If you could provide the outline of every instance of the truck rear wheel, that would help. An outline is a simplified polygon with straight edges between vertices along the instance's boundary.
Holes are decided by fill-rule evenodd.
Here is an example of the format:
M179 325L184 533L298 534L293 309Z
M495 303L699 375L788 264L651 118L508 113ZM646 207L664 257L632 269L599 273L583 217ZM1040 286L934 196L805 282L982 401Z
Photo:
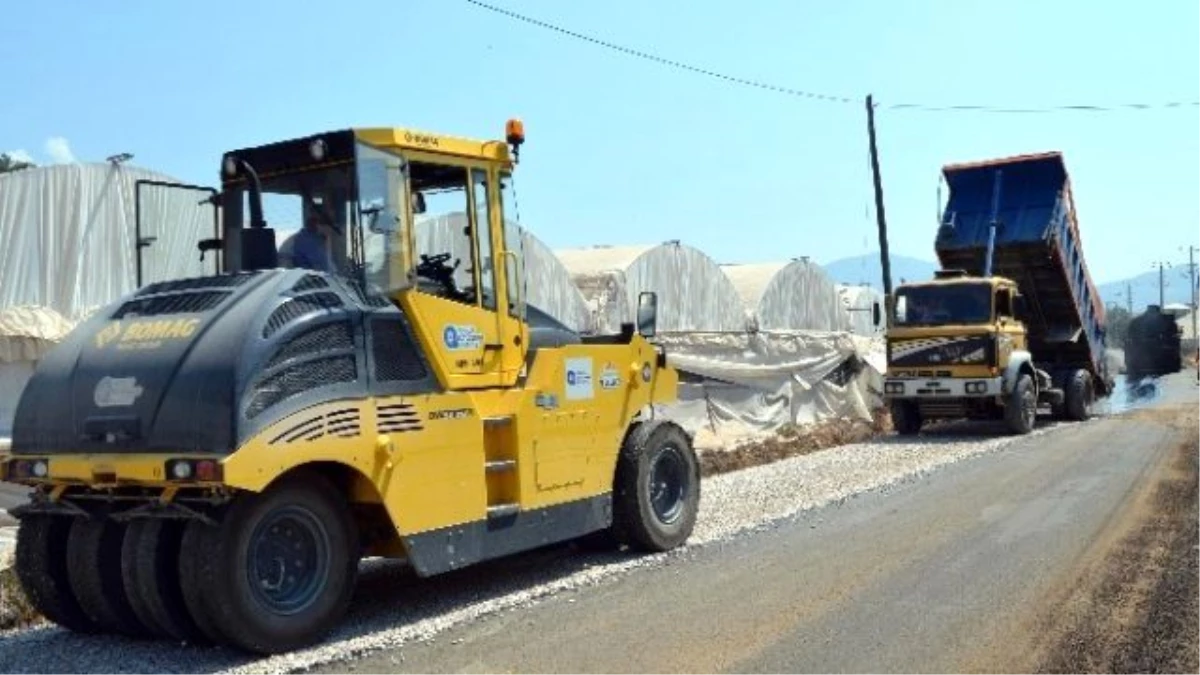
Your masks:
M126 529L125 525L107 518L80 517L75 519L69 535L67 549L69 578L76 598L87 615L105 630L133 637L148 637L152 634L137 617L126 595L121 570L121 553Z
M916 435L922 427L923 421L918 405L911 401L893 401L890 406L893 428L901 435Z
M643 551L660 552L675 548L683 544L692 533L698 513L700 490L699 464L689 438L679 425L663 420L640 423L627 437L620 452L614 486L614 514L613 533L617 541Z
M1089 418L1094 397L1094 386L1091 375L1087 370L1079 369L1073 372L1065 393L1065 414L1068 419L1075 421L1084 421Z
M223 642L249 651L266 654L289 651L312 644L326 634L345 613L353 593L358 561L358 539L356 526L338 492L317 473L304 471L291 475L260 494L244 494L236 500L217 527L192 522L185 534L181 562L182 584L197 623L209 630L219 626Z
M129 523L122 549L121 562L124 585L131 606L140 621L156 635L193 643L202 643L208 641L189 614L181 590L179 572L179 556L184 527L183 522L154 519L139 519Z
M1031 432L1036 424L1037 406L1037 400L1032 378L1027 374L1022 374L1018 378L1004 411L1006 424L1013 433L1020 434L1027 434Z
M101 628L84 611L72 591L68 570L68 539L74 518L41 514L31 514L22 518L18 529L15 556L16 575L30 603L46 619L69 630L82 633L95 633Z

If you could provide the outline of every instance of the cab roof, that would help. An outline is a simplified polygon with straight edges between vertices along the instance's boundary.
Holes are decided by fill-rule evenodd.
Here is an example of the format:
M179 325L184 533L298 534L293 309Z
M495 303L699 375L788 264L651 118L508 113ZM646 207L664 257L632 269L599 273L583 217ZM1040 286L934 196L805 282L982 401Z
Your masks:
M513 162L508 146L503 140L478 140L399 127L363 127L329 131L233 150L225 153L224 158L237 157L247 161L262 178L281 173L354 162L356 154L355 147L357 142L383 149L416 151L440 154L470 160L498 162L510 168ZM245 178L240 175L229 175L222 172L223 183L241 183ZM313 149L320 145L318 155Z

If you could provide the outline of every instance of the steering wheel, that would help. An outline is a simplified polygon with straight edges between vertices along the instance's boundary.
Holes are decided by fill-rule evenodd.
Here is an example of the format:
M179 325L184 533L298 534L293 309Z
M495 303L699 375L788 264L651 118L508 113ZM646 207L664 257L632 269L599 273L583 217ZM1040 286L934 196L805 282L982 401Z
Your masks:
M446 263L452 258L449 252L432 255L420 254L420 261L417 266L416 272L418 276L427 278L440 284L451 297L462 298L466 295L458 289L453 277L454 273L461 264L461 259L455 258L452 266Z

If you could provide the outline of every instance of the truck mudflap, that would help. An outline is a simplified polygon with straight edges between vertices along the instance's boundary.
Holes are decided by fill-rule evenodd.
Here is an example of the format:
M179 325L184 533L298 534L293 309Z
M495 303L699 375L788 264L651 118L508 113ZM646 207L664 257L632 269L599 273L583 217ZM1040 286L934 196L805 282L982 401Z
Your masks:
M885 398L891 400L899 399L950 398L982 398L1003 396L1003 377L957 378L909 378L887 377L884 383Z

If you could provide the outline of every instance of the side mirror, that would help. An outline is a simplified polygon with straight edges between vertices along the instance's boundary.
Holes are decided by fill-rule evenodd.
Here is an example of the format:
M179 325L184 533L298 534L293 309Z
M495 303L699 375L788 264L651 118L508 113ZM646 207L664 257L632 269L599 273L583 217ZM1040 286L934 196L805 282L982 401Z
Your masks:
M423 194L420 192L413 192L413 212L416 214L424 214L426 211L426 203Z
M873 304L872 311L873 325L877 327L881 324L882 316L881 308L879 302L874 302Z
M653 337L656 333L657 307L657 295L653 292L641 292L638 297L638 301L636 317L636 326L638 334L648 338Z

